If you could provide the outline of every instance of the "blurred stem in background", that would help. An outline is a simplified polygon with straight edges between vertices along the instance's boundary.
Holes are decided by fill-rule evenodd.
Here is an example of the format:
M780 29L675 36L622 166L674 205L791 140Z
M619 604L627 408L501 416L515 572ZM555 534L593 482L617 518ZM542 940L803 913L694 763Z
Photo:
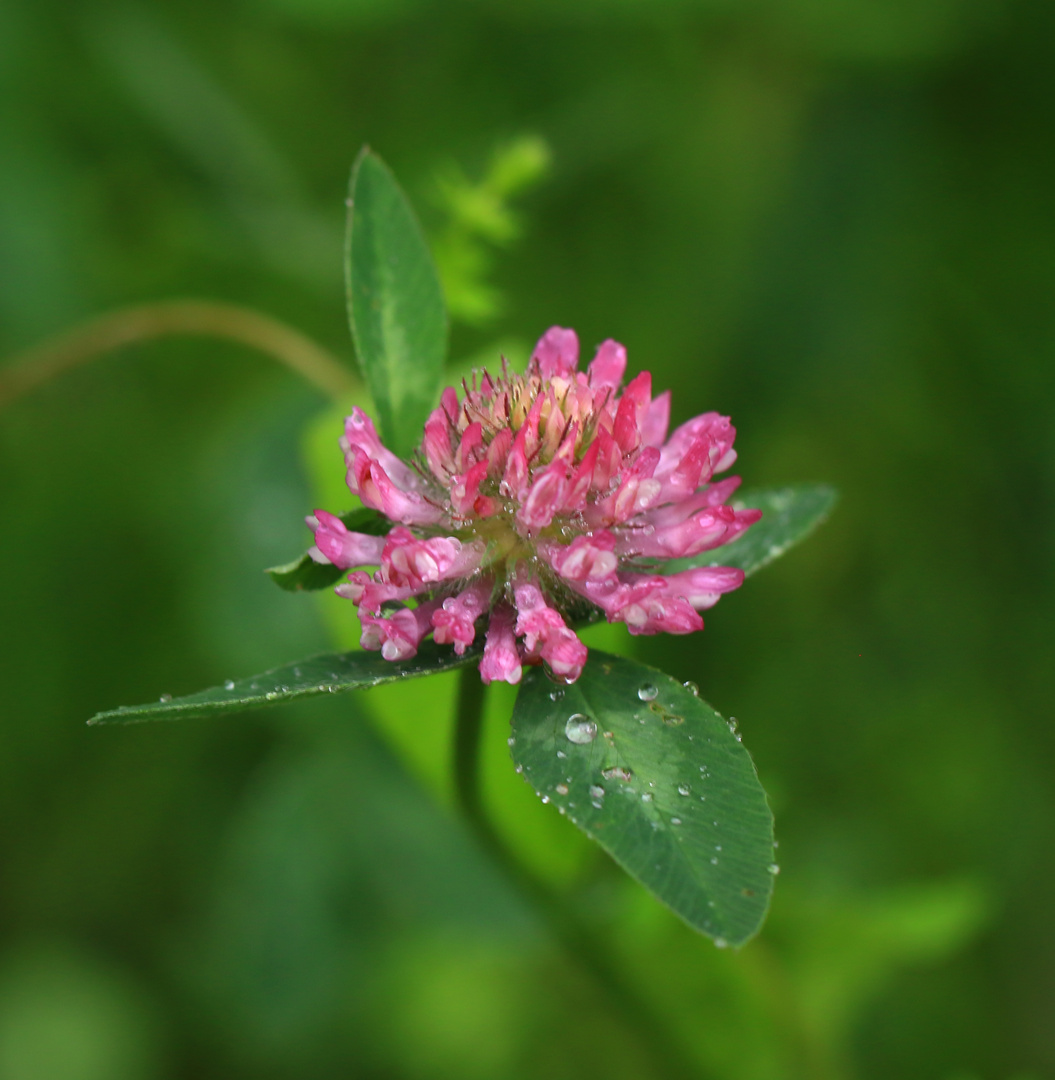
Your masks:
M635 1036L656 1067L656 1074L668 1080L708 1080L709 1074L686 1055L675 1033L623 977L591 929L571 908L564 897L535 875L504 843L484 812L479 777L479 753L486 691L474 664L461 670L456 705L453 757L455 787L459 806L479 842L536 910L551 933L575 964L593 980L615 1015Z
M104 315L47 341L5 365L0 372L0 408L57 375L121 347L161 337L179 335L212 337L238 342L272 356L335 400L350 392L357 385L347 366L305 335L287 325L251 309L213 301L187 300L169 301L123 309Z

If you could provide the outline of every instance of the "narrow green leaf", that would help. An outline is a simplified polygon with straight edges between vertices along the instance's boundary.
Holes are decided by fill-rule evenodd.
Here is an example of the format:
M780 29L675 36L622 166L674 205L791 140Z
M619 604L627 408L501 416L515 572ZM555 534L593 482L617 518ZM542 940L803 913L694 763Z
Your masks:
M166 697L155 703L114 709L97 714L89 723L132 722L208 717L334 693L370 688L382 684L451 670L479 660L480 648L470 648L460 657L451 648L428 641L421 646L415 657L405 661L388 662L377 652L352 652L316 656L240 680L230 680L223 685L178 698Z
M837 499L837 492L833 487L822 484L801 484L781 488L739 492L731 504L736 508L758 508L763 510L763 517L735 541L718 549L687 558L673 560L659 564L656 570L665 574L701 566L718 565L742 568L748 577L781 556L808 536L826 519Z
M420 441L425 419L438 402L447 342L447 319L439 277L413 210L386 165L366 147L358 157L351 177L346 254L346 281L348 309L357 356L376 407L381 437L395 453L406 459Z
M569 687L557 687L536 667L525 676L514 710L512 754L518 768L543 799L552 802L644 886L692 926L722 944L741 945L759 929L768 907L775 872L772 816L752 761L729 723L704 702L690 685L683 686L659 669L593 650L581 678Z
M310 553L306 552L298 558L286 564L264 570L278 586L287 591L317 591L336 584L348 572L330 563L320 563L311 558ZM360 508L340 515L340 519L349 530L376 536L385 535L391 527L391 521L370 508Z

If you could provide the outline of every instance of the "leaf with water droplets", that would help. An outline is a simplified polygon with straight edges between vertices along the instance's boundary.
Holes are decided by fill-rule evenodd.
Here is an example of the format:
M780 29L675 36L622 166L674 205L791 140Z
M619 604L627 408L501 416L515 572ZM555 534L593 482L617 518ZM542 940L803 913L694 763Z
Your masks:
M114 709L97 714L88 723L124 723L214 716L351 690L365 689L382 684L451 670L479 660L481 649L478 645L459 657L449 646L440 646L430 641L423 644L414 658L397 662L385 661L379 652L351 652L316 656L241 680L226 680L223 685L182 697L163 696L160 702Z
M615 858L625 869L693 927L730 945L744 944L762 925L772 891L774 851L772 817L750 757L725 720L691 689L647 665L592 650L584 672L557 703L550 699L551 684L537 667L525 675L512 718L514 762L533 787Z
M826 519L836 501L837 493L833 487L822 484L801 484L781 488L738 492L730 504L737 508L755 508L763 510L763 517L736 540L715 550L706 551L698 555L661 563L655 568L661 573L668 574L691 568L716 565L740 568L749 576L778 558L807 537Z

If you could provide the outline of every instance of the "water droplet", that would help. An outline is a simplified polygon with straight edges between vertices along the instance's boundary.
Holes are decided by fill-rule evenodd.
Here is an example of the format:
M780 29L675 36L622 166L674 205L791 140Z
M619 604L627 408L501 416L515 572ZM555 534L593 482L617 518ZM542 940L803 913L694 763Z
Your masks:
M735 732L737 729L738 722L736 717L730 716L728 721L729 731Z
M711 857L710 862L713 865L717 865L719 861L717 857Z
M685 681L682 686L691 693L695 697L699 697L699 689L696 683L692 681Z
M511 747L515 745L515 737L511 736L507 738L507 746Z
M713 908L715 907L715 903L713 900L709 900L708 903L708 907Z
M276 688L279 693L288 693L290 687L283 685Z
M687 785L683 784L679 784L677 788L679 795L685 796L689 796L691 793L690 789Z
M680 818L676 817L672 817L670 820L670 824L676 826L680 825L682 822Z
M685 722L683 716L675 714L665 714L662 718L664 723L671 725L679 725Z
M159 701L162 703L167 703L172 701L172 694L168 693L160 695Z
M584 714L577 713L568 718L565 728L565 733L568 740L577 745L584 745L593 741L597 734L598 729L596 723Z
M630 770L619 766L614 766L602 770L602 777L607 780L617 779L622 781L628 783L632 780L632 774Z
M720 852L722 851L722 846L720 845L715 845L715 851Z
M561 815L563 815L567 812L565 807L561 805L562 806L558 806L558 810Z
M560 783L555 786L556 793L562 796L566 796L569 792L569 789L567 785L563 783Z
M605 731L603 734L605 739L610 741L614 741L614 736L613 732L609 731Z
M651 792L646 791L642 793L641 798L642 802L650 802L653 800L653 796Z
M548 804L550 801L550 797L547 795L540 795L540 799L543 804Z
M724 938L720 937L716 937L714 940L714 944L717 948L722 949L727 948L728 944Z
M235 686L234 680L228 679L224 681L224 689L229 691L234 690Z
M515 767L515 772L518 774L522 774L524 770L523 769L523 765L518 763Z
M592 800L591 804L594 808L598 809L602 809L603 805L600 801L596 800Z
M598 785L591 785L589 788L589 793L592 799L599 799L603 797L605 793L605 789Z
M273 700L280 695L275 691L269 691L265 693L265 699L269 701Z
M767 868L770 874L775 875L779 874L780 868L778 864L772 863Z
M566 692L562 689L555 689L549 692L549 697L551 701L556 702L560 701L564 696Z
M658 688L652 684L645 684L639 688L637 692L638 696L641 701L653 701L658 695Z
M556 753L557 759L567 759L567 754L563 751L559 749Z
M302 675L301 669L298 667L294 667L293 672L294 676L298 678Z

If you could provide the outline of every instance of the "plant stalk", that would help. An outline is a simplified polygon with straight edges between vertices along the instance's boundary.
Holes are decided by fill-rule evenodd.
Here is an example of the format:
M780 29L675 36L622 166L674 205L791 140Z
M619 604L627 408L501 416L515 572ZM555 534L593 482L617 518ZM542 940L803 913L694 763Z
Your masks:
M203 336L231 340L268 354L336 400L357 385L350 371L337 359L299 331L268 316L237 305L203 300L176 300L126 308L101 316L47 341L0 368L0 408L61 373L121 347L159 337L175 335Z
M458 805L482 846L529 901L570 958L591 978L615 1014L633 1031L655 1065L655 1075L663 1080L708 1080L706 1073L682 1049L681 1040L647 1000L626 980L590 926L577 915L562 896L541 879L508 848L491 823L484 810L479 779L479 749L482 732L485 689L474 664L461 670L456 710L453 767Z

